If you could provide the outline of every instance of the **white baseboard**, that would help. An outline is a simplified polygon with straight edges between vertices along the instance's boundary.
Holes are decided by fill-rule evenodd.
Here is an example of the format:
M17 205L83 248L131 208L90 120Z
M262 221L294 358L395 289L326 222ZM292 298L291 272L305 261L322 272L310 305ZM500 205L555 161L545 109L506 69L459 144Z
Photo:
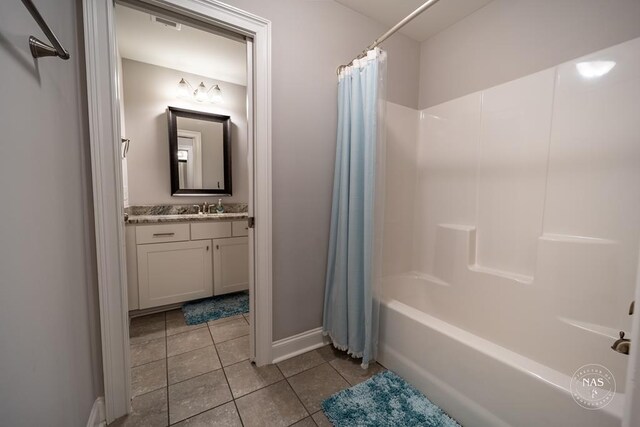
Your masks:
M98 397L94 402L87 423L87 427L106 427L105 406L103 397Z
M323 336L322 331L322 327L318 327L318 328L307 331L290 337L273 342L272 349L273 363L277 363L295 356L315 349L323 346L331 342L328 337Z

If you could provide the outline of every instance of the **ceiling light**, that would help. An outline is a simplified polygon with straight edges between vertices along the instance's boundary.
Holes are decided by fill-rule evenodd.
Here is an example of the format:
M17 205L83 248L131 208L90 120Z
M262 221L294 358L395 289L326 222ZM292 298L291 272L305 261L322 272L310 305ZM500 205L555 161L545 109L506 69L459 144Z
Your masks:
M587 62L581 62L576 64L576 67L579 73L584 77L589 79L596 78L600 77L608 73L615 67L616 63L615 61L589 61Z

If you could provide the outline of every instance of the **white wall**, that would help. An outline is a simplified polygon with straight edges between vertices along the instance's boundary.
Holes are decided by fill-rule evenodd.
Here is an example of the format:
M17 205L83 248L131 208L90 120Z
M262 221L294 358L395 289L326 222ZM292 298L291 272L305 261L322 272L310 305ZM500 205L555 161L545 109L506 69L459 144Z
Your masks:
M337 127L337 86L336 67L349 61L388 28L332 1L264 0L228 0L229 4L272 20L273 168L273 282L274 341L321 326L323 306ZM418 56L418 43L398 34L382 46L388 51L388 101L417 108Z
M179 197L171 196L171 187L169 161L168 123L166 108L170 106L231 116L232 174L232 197L224 197L224 202L239 202L246 203L248 199L246 94L246 87L193 75L179 71L131 60L124 58L123 63L124 110L126 123L126 137L132 139L127 161L129 196L129 205L168 204L183 204L207 202L215 202L219 196L211 197ZM176 88L179 81L183 77L196 87L202 80L208 88L214 84L219 84L223 94L223 102L219 104L203 103L178 98Z
M527 75L553 66L560 63L633 38L640 36L640 0L494 0L484 7L422 43L420 54L420 96L419 105L421 109Z
M30 34L45 38L21 2L0 2L0 121L0 174L2 207L0 233L0 424L8 426L85 426L95 397L102 395L102 373L93 234L92 204L86 105L82 31L82 5L80 1L61 0L54 2L37 2L40 11L70 53L71 59L44 58L36 61L31 57L27 41Z

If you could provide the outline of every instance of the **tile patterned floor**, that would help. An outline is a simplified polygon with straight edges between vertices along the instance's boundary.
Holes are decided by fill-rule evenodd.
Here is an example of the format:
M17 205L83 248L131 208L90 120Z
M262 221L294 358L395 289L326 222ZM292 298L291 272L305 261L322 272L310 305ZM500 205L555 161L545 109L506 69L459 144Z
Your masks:
M321 402L334 393L359 383L385 369L376 363L365 371L360 368L359 362L328 345L279 363L258 368L249 362L249 329L248 316L241 315L193 326L186 325L180 309L133 319L130 330L132 389L133 395L132 414L115 422L112 426L158 427L172 425L184 427L217 426L231 427L294 426L299 427L332 426L320 409Z

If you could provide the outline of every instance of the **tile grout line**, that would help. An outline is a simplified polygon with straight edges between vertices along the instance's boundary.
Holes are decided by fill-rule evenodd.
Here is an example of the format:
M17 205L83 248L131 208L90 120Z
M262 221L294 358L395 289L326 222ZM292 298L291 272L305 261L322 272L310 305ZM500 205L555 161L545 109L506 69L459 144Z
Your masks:
M166 393L167 415L167 426L170 425L170 406L169 391L168 358L168 344L167 327L167 323L166 312L164 312L165 334L165 359L166 373L165 371L166 379Z
M258 388L248 393L236 398L232 393L226 369L247 361L249 359L245 359L232 363L227 366L223 366L218 350L217 345L236 339L245 337L245 335L238 336L218 343L214 342L210 325L206 324L214 351L220 363L220 368L216 369L179 381L174 384L169 384L168 365L168 342L169 336L167 332L167 317L165 313L165 353L167 404L167 421L168 425L174 425L220 407L228 403L233 402L241 424L244 427L245 424L240 413L237 400L245 397L267 388L285 381L287 385L293 392L297 400L302 406L306 413L304 417L289 425L291 426L309 417L313 424L318 425L312 415L323 410L321 408L317 411L312 413L305 405L302 401L298 393L292 386L289 379L320 366L325 363L330 365L333 370L351 387L351 384L330 362L337 358L329 360L324 359L322 363L305 369L287 378L278 364L273 364L282 377L282 379L273 383ZM223 374L231 396L231 400L212 407L171 424L170 423L169 396L169 387L219 370L222 369ZM209 345L194 349L172 356L173 357L204 349ZM162 389L161 388L141 394L140 396ZM161 359L138 365L142 366L146 364L160 361ZM174 336L192 331L185 331L171 336ZM247 319L243 317L246 323L249 323Z
M232 392L231 391L227 376L221 361L221 368L201 374L195 376L179 382L174 384L177 384L220 370L222 370L228 387L231 395L231 400L209 408L205 410L192 415L173 424L167 424L170 426L175 425L179 423L190 419L200 415L206 412L213 410L222 406L229 403L233 402L241 422L242 426L244 427L244 423L243 423ZM214 343L213 342L213 338L210 331L209 331L212 341L212 345L219 359L218 353ZM192 351L199 350L197 349L191 350ZM189 352L187 352L180 354L185 354ZM209 347L207 346L202 348Z
M325 363L329 363L327 362L323 362L322 364L309 368L289 377L284 377L287 382L287 383L302 406L308 414L310 416L311 416L311 412L302 401L300 395L299 397L298 393L292 385L288 379L298 375L320 366ZM279 366L278 369L280 369ZM311 350L314 351L316 350Z
M345 380L345 382L350 386L347 388L353 387L354 385L350 383L350 381L345 377L328 361L329 362L326 362L341 378ZM332 361L337 359L333 358Z
M244 427L244 422L241 415L240 411L237 405L236 398L233 394L233 393L232 389L231 391L230 389L232 397L232 401L236 409L236 411L242 427ZM225 367L223 366L222 368L229 387L231 389L228 379L226 375ZM234 364L229 365L229 366L233 366L234 365L243 362L241 361ZM242 318L246 321L248 320L242 314ZM218 357L220 360L221 366L223 365L218 353ZM215 342L214 345L217 353L217 347L215 347Z
M248 361L250 359L245 359L238 361L226 366L222 366L222 362L220 368L213 369L173 383L169 383L168 370L168 357L167 360L166 364L167 372L167 385L148 391L137 396L136 397L142 396L159 390L165 387L167 388L217 371L222 370L228 385L230 386L226 372L227 369ZM291 385L288 381L288 379L296 376L325 364L331 365L329 361L323 361L321 364L310 367L287 377L284 374L277 364L273 364L278 370L282 376L282 379L270 384L265 385L250 392L234 398L232 393L233 400L239 399L255 392L276 384L285 380ZM175 357L210 347L206 346L170 357ZM332 366L331 366L338 374L342 378L351 386L354 386ZM136 367L160 361L164 359L158 359L158 360L141 365L136 366ZM296 391L291 387L299 401L300 400ZM217 349L213 343L212 346L217 355ZM216 408L213 407L209 409ZM221 406L219 405L215 407ZM194 417L192 416L188 418Z
M290 388L293 392L295 396L298 401L302 406L307 414L308 417L311 417L311 412L302 401L300 397L289 381L285 376L285 380ZM307 417L304 417L300 420L299 420L289 425L291 426L300 421L306 418ZM315 425L315 421L313 421L314 423Z
M242 427L244 427L244 423L238 407L236 401L235 397L232 401L236 409L237 415L238 413L238 418L240 421Z

